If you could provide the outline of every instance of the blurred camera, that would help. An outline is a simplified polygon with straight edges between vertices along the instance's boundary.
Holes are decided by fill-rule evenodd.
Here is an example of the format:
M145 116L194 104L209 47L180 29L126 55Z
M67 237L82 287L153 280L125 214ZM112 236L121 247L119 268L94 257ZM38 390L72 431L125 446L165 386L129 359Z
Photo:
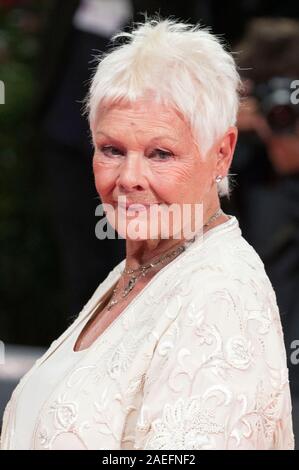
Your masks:
M260 104L260 108L266 119L271 129L277 134L291 134L295 133L296 124L299 117L299 106L292 103L291 94L293 91L291 87L292 79L284 77L273 77L268 82L255 85L253 92L253 94L258 100Z

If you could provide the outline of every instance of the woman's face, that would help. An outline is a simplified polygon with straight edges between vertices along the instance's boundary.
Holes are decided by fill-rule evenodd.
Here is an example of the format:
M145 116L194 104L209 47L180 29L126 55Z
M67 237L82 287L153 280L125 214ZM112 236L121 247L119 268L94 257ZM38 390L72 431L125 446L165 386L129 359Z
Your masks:
M195 203L211 204L211 198L217 196L214 180L215 176L215 158L203 158L193 139L190 128L180 115L172 108L157 103L152 100L143 99L133 103L124 103L101 108L92 131L95 150L93 162L96 189L104 205L109 204L113 207L114 215L122 223L114 221L104 209L110 223L124 238L133 238L132 233L128 234L128 224L135 227L138 221L143 227L147 224L145 232L136 239L159 238L164 232L161 227L154 227L157 215L151 216L150 210L163 210L162 219L169 224L170 234L175 226L176 233L182 225L182 218L178 226L171 217L164 216L172 203L181 208L185 205L190 205L192 221L194 218ZM117 205L119 196L125 196L127 203L142 204L146 207L145 211L129 211ZM150 224L152 232L148 232Z

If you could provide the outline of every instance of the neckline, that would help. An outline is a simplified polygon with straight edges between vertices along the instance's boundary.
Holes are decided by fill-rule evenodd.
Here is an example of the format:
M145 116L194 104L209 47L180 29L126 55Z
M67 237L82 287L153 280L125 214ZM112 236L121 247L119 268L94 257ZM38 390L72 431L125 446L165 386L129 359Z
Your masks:
M168 268L176 264L181 262L181 259L198 248L198 244L205 242L210 239L215 237L218 234L231 229L239 228L237 217L227 214L229 218L228 220L210 229L200 236L196 237L194 242L189 245L186 249L170 262L161 269L132 300L122 311L104 330L87 348L75 351L74 348L80 335L88 322L99 305L98 301L84 319L83 324L78 335L75 335L75 341L73 341L73 335L71 335L72 339L71 353L75 355L83 355L83 353L87 353L94 348L96 344L100 343L110 330L117 325L129 308L133 306L146 291L166 270ZM126 257L112 270L119 275L118 276L114 282L102 296L100 300L104 298L109 291L115 286L119 279L126 261Z
M113 290L117 283L119 279L121 274L119 272L119 276L117 278L104 293L96 303L91 309L84 319L80 325L81 329L80 328L79 334L75 334L75 342L73 339L73 334L71 334L71 352L76 355L87 352L93 345L102 335L118 317L115 318L110 325L108 325L102 333L93 341L91 345L86 348L79 350L75 351L74 348L81 334L89 320L91 319L97 308L101 306L103 299L107 296L108 292ZM123 261L112 270L115 271L116 269ZM124 309L119 316L121 316L125 309ZM76 327L74 332L72 333L76 332ZM129 303L127 307L130 305Z
M216 239L218 234L223 234L234 230L238 230L238 233L241 233L239 225L238 220L235 216L229 214L225 214L230 218L222 223L212 228L205 232L200 231L195 235L195 239L193 243L187 242L189 245L187 252L190 253L198 249L198 245L205 243L210 240Z
M233 228L231 229L239 227L238 220L235 216L229 214L225 214L230 218L228 220L212 228L203 234L203 239L205 240L215 235L216 233L224 231L226 229Z

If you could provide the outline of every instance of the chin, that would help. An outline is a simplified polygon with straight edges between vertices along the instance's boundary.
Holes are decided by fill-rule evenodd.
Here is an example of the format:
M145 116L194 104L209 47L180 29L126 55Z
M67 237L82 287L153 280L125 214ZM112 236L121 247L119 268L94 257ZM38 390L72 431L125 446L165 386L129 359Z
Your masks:
M150 233L146 225L142 226L142 224L137 224L135 229L128 225L124 228L116 227L115 229L118 234L119 235L123 238L127 240L136 241L143 241L153 239L157 239L161 238L160 232L159 231Z

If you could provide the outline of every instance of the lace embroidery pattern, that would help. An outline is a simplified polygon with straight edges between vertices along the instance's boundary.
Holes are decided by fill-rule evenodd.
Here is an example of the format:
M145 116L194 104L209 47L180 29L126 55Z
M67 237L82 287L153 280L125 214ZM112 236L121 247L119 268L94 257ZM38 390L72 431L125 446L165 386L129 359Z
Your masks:
M221 237L221 243L217 243L217 236L201 246L195 246L161 275L125 313L109 332L101 338L51 393L40 411L32 442L32 449L86 448L96 449L294 449L291 416L291 405L283 337L275 295L258 256L235 229ZM9 405L6 410L4 435L8 435L13 421Z

